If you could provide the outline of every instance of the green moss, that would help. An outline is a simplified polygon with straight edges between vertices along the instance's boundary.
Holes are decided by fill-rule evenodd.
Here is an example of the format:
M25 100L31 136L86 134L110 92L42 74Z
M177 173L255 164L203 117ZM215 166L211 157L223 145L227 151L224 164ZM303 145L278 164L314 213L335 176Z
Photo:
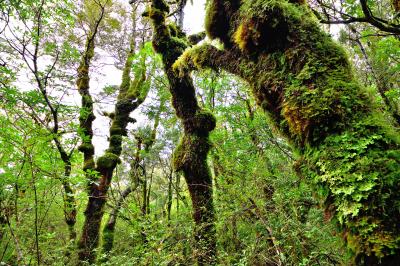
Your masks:
M172 158L173 166L174 170L179 172L183 170L183 168L185 160L186 153L185 146L185 142L183 138L182 137L180 141L178 144L175 148L173 154L173 160Z
M168 28L170 33L170 35L175 37L178 36L178 29L176 25L171 23L172 24L168 24Z
M174 169L183 172L187 183L192 200L193 208L193 217L196 224L197 251L198 265L213 265L216 251L216 245L214 221L214 213L212 201L212 178L207 163L207 155L211 146L208 139L209 132L215 128L215 119L209 111L202 111L197 102L195 88L188 72L183 73L181 77L174 73L172 66L189 45L187 38L182 34L177 33L172 26L166 27L165 14L153 15L149 14L154 27L153 44L155 51L161 54L164 67L166 73L170 84L170 91L172 95L172 103L177 115L182 121L184 128L184 135L179 144L174 151L173 162ZM153 0L152 9L158 8L158 2ZM198 241L200 239L205 241Z
M103 115L110 118L110 119L114 119L115 117L115 113L113 112L107 113L109 112L103 112Z
M206 33L205 32L202 32L188 36L188 40L191 45L194 45L198 43L203 40L206 36Z
M317 184L329 189L328 198L334 199L326 203L335 207L335 219L345 228L349 247L354 250L356 254L373 254L378 257L384 257L394 252L400 248L400 231L397 225L400 202L397 195L392 191L398 191L400 187L398 180L400 173L400 161L398 155L400 151L397 143L393 142L387 137L385 127L380 126L373 118L368 116L361 120L355 122L355 126L339 135L331 135L326 138L318 149L310 149L306 151L307 165L316 165L309 169L303 168L308 176L314 177Z
M179 76L182 77L188 72L192 69L203 69L209 59L209 55L210 56L204 48L208 46L204 45L200 45L184 51L174 63L172 66L173 71Z
M219 11L218 1L208 1L207 10L206 9L205 28L208 36L212 39L216 39L226 34L228 29L229 25L218 25L218 20L221 15Z
M93 159L91 159L84 161L83 170L83 171L92 170L95 168L95 163Z
M84 153L86 152L93 153L94 151L94 146L90 143L85 143L81 144L78 148L79 151Z
M187 173L189 172L192 176L196 172L206 168L208 170L206 159L211 146L210 142L207 137L195 135L189 135L185 134L181 139L174 151L173 158L173 166L176 171L183 171ZM204 172L201 176L204 178L209 174Z
M191 125L193 129L197 134L204 135L208 135L208 133L215 129L216 125L216 119L214 115L213 115L211 111L204 109L197 111L192 121L192 125Z
M139 97L140 93L140 91L138 87L139 87L134 81L127 92L126 98L129 99L137 99Z
M113 135L123 135L124 131L119 125L113 125L110 129L110 134Z
M121 161L118 155L108 152L105 153L105 154L97 159L97 168L100 169L113 169L117 164L121 163Z
M240 24L238 28L236 30L234 34L234 41L237 46L243 51L245 51L247 46L248 40L248 27L244 24Z
M216 1L208 1L206 16L205 21L205 27L207 35L212 39L219 39L227 47L231 47L231 39L228 33L230 32L230 18L235 12L238 9L240 1L236 0L229 0L231 1L223 0L218 0Z
M110 147L107 151L114 154L120 154L122 150L122 136L120 135L113 135L110 137L109 144L110 142Z

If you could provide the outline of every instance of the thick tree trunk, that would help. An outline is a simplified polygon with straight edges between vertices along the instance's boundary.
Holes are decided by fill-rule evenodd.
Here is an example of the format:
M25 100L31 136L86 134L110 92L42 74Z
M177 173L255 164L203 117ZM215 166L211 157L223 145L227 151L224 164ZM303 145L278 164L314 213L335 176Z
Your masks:
M154 48L162 57L165 71L167 75L170 85L170 91L172 95L172 102L178 117L182 121L184 129L184 134L178 146L174 152L174 166L175 170L183 172L190 192L193 208L193 216L196 226L196 256L199 265L209 265L215 263L216 250L215 219L213 201L212 178L207 163L207 155L211 146L209 142L209 133L216 127L216 122L214 117L211 112L201 109L197 102L194 85L191 78L187 72L183 77L179 77L172 71L172 65L187 47L189 43L180 28L171 25L167 26L165 19L170 9L164 0L153 0L151 8L146 15L150 17L153 23L154 30L153 43Z
M273 0L269 1L239 1L215 0L209 2L206 24L209 37L223 41L225 49L221 50L207 44L196 47L186 52L175 62L174 69L181 72L183 78L189 70L206 68L223 69L239 76L249 83L258 102L271 118L275 125L302 156L297 166L299 173L312 179L319 184L319 190L325 199L326 210L339 224L349 248L353 250L356 263L360 265L395 265L400 259L400 208L400 194L395 192L400 190L400 141L394 127L385 123L385 119L365 89L361 88L356 79L345 52L325 33L319 27L310 10L300 1Z
M95 249L97 248L99 241L99 233L102 219L104 212L104 207L106 200L106 193L97 189L93 189L93 190L90 194L86 209L84 213L85 219L80 239L78 245L78 254L80 262L85 262L94 263L96 259L96 254Z
M86 49L83 55L78 71L77 87L81 97L81 107L82 111L80 115L80 128L82 131L82 142L78 149L83 153L84 161L83 168L87 181L88 195L89 197L87 207L85 213L85 221L80 239L78 245L78 256L80 261L95 262L95 254L94 249L98 241L95 228L101 224L101 214L97 213L97 209L96 206L102 206L103 199L93 195L96 189L95 187L96 177L94 174L95 168L95 164L94 159L95 149L92 143L93 133L92 124L95 119L93 105L93 101L89 89L89 84L90 80L89 71L91 61L94 55L94 50L95 46L94 41L97 30L93 33L89 34L86 44Z

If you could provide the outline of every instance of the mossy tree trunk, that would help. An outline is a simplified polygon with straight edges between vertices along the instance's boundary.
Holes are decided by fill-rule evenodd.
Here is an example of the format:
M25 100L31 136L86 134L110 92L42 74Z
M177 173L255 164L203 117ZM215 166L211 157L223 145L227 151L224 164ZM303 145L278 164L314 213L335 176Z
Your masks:
M188 186L192 201L193 209L193 218L196 225L195 233L196 243L196 256L199 265L207 265L214 264L216 253L215 218L213 201L212 178L207 163L207 156L211 146L209 139L209 133L216 127L216 121L212 113L199 107L196 97L194 85L189 73L185 73L182 77L177 76L172 69L172 65L189 45L189 42L179 28L172 24L166 25L166 17L170 9L164 0L153 0L150 8L145 15L149 16L152 21L154 30L153 41L153 46L156 52L162 56L164 66L164 70L168 78L170 91L172 95L172 103L178 117L182 121L184 132L180 142L174 152L173 164L176 171L182 171Z
M92 124L95 119L93 104L93 100L89 91L90 87L89 86L90 78L89 73L91 61L94 55L95 41L98 26L101 20L99 19L94 32L89 34L87 39L84 53L77 71L78 75L77 82L78 91L81 96L81 108L79 120L80 122L80 131L82 142L78 149L83 153L84 160L83 169L85 173L89 198L89 203L91 202L96 189L95 188L96 177L95 172L95 163L94 159L95 149L94 145L92 144L93 132ZM78 252L79 260L93 262L95 259L94 249L96 246L97 237L96 230L88 230L88 223L94 224L94 220L91 216L92 211L88 207L85 212L86 219L84 225L81 236L78 243Z
M377 105L367 91L359 85L344 50L322 31L308 7L301 1L272 0L268 1L237 1L216 0L209 1L206 23L206 29L210 39L219 39L224 45L224 49L218 49L208 44L204 44L187 51L175 62L174 69L184 78L190 70L208 68L226 70L246 80L251 86L259 105L266 111L274 125L286 137L301 156L298 164L301 174L308 177L319 185L319 190L324 198L326 210L338 224L349 247L354 253L355 264L364 265L396 265L400 259L400 193L400 151L398 134L380 112Z
M131 113L144 101L147 96L150 86L146 79L146 71L144 57L141 63L142 68L139 75L134 77L132 81L130 76L135 50L135 43L132 39L130 50L127 56L122 76L122 82L120 86L114 113L109 114L111 121L111 126L109 132L109 147L104 154L94 161L94 147L92 143L93 132L92 123L94 119L93 102L89 90L89 70L90 62L94 54L94 50L95 30L94 33L89 35L87 43L87 48L78 71L78 89L82 97L82 109L80 118L82 134L82 144L78 149L84 153L84 169L86 173L88 181L88 192L89 198L85 212L85 219L79 244L79 257L80 261L87 261L94 264L96 257L95 250L98 245L100 237L100 227L104 212L104 208L107 198L107 193L113 176L113 172L120 160L123 136L127 136L127 127L128 123L135 123L135 119L129 117Z

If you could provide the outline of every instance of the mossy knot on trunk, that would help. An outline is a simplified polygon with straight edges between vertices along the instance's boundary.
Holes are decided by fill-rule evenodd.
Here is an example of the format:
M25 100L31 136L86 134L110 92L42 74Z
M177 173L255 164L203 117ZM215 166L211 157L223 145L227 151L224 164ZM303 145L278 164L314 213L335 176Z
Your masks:
M182 171L187 172L192 174L187 177L194 175L201 169L206 168L207 163L206 162L207 155L212 145L211 144L207 137L200 136L194 135L184 135L181 139L179 143L174 151L173 158L173 166L176 171ZM206 176L204 172L202 176Z
M94 146L90 143L85 143L81 144L78 148L78 152L79 151L83 153L87 152L89 153L93 153L95 149Z
M118 155L108 152L105 153L105 154L97 159L97 168L100 169L114 169L117 164L121 163L121 161Z
M215 129L216 125L216 119L212 112L208 110L203 109L196 112L192 119L188 119L184 121L184 126L186 130L187 133L191 134L191 133L204 136L208 136L209 132L210 132Z
M85 160L83 166L83 171L86 171L91 170L95 168L95 163L93 159L94 158L90 158L90 159Z

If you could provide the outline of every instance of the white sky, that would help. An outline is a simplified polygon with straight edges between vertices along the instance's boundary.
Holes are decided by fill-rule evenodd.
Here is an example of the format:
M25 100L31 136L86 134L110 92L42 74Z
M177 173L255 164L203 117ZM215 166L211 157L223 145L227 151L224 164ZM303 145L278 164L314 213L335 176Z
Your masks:
M189 33L195 33L199 32L204 31L205 6L205 0L195 0L197 1L193 1L193 5L192 5L189 0L185 10L184 25L184 29Z

